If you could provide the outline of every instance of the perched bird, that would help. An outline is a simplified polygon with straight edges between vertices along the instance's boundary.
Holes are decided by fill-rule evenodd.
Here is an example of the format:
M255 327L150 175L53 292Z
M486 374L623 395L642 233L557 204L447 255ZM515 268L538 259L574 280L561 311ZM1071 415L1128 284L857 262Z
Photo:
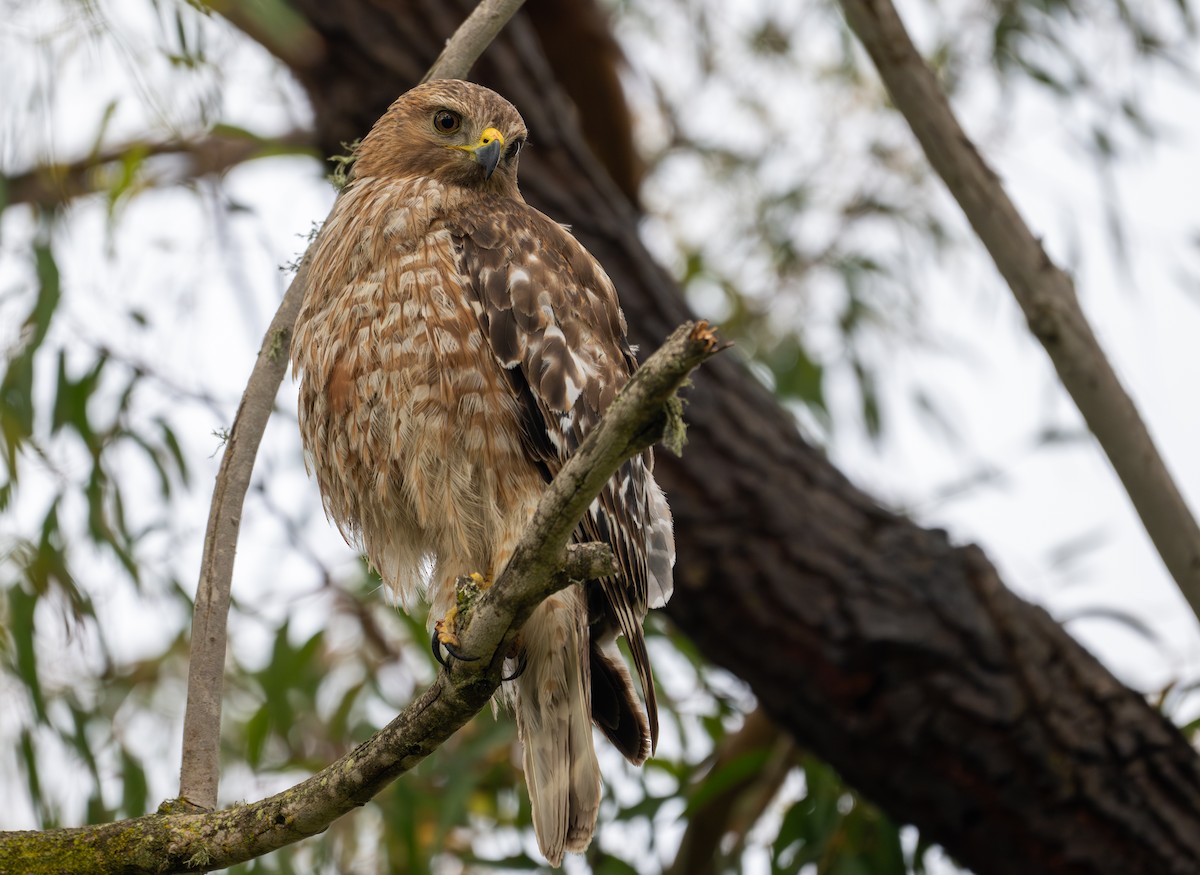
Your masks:
M613 284L598 263L566 229L525 203L517 187L517 160L528 133L518 110L496 93L465 81L439 80L416 87L395 101L359 146L351 180L339 197L311 259L307 289L292 343L294 370L301 375L299 418L308 463L315 474L328 512L349 542L358 546L406 605L427 586L434 618L454 613L456 578L475 572L490 582L502 571L549 482L637 367ZM632 764L640 764L654 751L658 734L657 705L641 624L649 608L663 605L671 595L674 552L671 518L648 451L626 463L593 504L574 538L609 543L621 569L619 576L565 589L540 604L521 631L514 701L536 836L550 864L587 848L595 827L602 786L590 728L594 723ZM647 705L644 713L614 638L626 636ZM454 630L446 625L439 634L453 652Z

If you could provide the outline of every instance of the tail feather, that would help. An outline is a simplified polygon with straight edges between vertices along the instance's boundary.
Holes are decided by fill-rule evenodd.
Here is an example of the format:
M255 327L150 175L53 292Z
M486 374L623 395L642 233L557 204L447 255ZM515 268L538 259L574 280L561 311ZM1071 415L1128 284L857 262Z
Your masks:
M607 651L594 639L590 646L591 710L593 721L611 743L635 766L640 766L650 754L652 745L650 729L633 687L633 680L619 652L610 644Z
M581 852L588 847L595 829L601 793L600 771L592 742L588 647L586 611L578 586L548 597L535 611L521 632L527 668L517 681L516 715L519 733L524 745L524 769L531 802L533 824L541 851L553 866L560 865L564 851Z
M625 630L626 638L635 667L637 671L645 700L646 710L649 726L651 755L656 750L659 733L659 724L656 694L653 682L653 677L643 631L639 625L631 630Z

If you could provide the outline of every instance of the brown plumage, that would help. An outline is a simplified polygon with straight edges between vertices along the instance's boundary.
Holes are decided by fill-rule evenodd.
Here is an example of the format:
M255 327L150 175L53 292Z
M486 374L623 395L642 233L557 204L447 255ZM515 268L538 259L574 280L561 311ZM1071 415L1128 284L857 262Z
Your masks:
M351 182L340 196L314 254L292 350L300 385L300 425L307 456L330 515L350 542L358 545L406 604L427 582L432 616L444 616L454 603L454 579L475 571L493 580L504 567L547 484L636 368L613 285L598 263L566 230L524 202L517 188L517 161L527 131L515 108L494 92L463 81L443 80L419 86L398 99L361 143ZM648 610L669 598L674 551L670 515L648 452L626 463L593 504L575 538L609 542L622 569L618 577L569 588L547 599L531 616L520 637L526 669L515 682L515 707L538 842L548 861L558 866L565 851L583 851L594 831L601 790L590 721L634 764L641 764L657 745L658 725L654 690L641 624ZM613 640L619 632L627 637L646 701L644 714Z

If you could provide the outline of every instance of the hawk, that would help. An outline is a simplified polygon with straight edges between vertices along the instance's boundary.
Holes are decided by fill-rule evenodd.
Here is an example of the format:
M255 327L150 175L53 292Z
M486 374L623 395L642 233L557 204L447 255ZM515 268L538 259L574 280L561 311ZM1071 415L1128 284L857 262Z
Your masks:
M299 418L307 462L315 473L327 512L350 543L358 546L407 607L415 593L426 591L434 618L454 613L457 577L474 572L491 581L502 571L548 484L637 367L614 286L599 264L565 228L525 203L518 189L516 165L528 132L516 108L493 91L461 80L439 80L418 86L397 99L360 144L351 180L338 199L314 252L292 346L294 369L300 376ZM536 836L544 856L557 867L564 853L586 850L595 827L602 786L590 727L593 722L630 762L639 765L655 750L658 734L656 698L641 624L649 608L663 605L671 595L674 552L671 517L648 451L626 463L592 504L574 538L611 545L620 575L570 587L544 600L522 629L513 697ZM647 707L644 712L614 640L619 632L628 642ZM441 637L453 653L453 630L439 625Z

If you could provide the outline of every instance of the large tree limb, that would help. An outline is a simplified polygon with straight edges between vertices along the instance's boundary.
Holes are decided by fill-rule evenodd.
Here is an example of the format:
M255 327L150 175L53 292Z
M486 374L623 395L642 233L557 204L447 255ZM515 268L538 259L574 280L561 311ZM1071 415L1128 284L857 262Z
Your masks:
M1061 380L1112 464L1157 550L1191 608L1200 618L1200 530L1134 404L1111 366L1081 307L1071 278L1053 263L1006 193L1004 187L963 130L932 72L913 44L891 0L840 0L846 19L869 53L898 110L903 114L936 172L941 176L1010 287L1033 333L1048 353Z
M209 813L160 813L110 824L37 832L0 832L0 872L28 875L68 872L133 875L221 869L275 850L326 829L334 819L366 803L391 782L425 758L486 705L500 683L502 666L529 614L545 597L577 580L593 580L614 573L615 561L607 545L568 545L587 508L622 463L655 441L666 428L680 427L671 399L693 369L718 350L714 335L703 323L682 325L637 372L550 485L514 554L493 586L477 594L463 620L460 635L462 651L490 658L455 663L384 729L328 767L298 785L258 802Z
M793 420L748 372L727 355L702 370L688 399L689 443L685 458L657 457L656 475L671 501L677 536L676 592L666 612L708 658L746 680L772 718L901 822L913 823L978 873L1193 872L1200 855L1200 760L1177 730L1138 695L1118 682L1042 611L1007 591L982 551L951 546L945 532L924 529L879 507L801 439ZM572 229L604 265L619 290L633 341L650 348L688 313L679 291L637 239L638 216L599 169L592 152L608 146L603 137L584 142L530 23L518 15L480 64L480 78L515 102L538 144L522 157L522 190L529 201ZM291 0L325 41L323 57L296 72L309 90L323 144L357 137L408 82L419 76L462 8L443 0L405 0L389 6L346 0L335 11L318 0ZM596 61L587 44L556 52L578 66Z
M235 418L215 484L206 534L194 611L181 762L180 800L207 811L216 807L219 782L219 750L227 624L233 566L239 532L241 512L257 452L275 396L288 364L292 327L304 296L308 251L270 325ZM448 41L439 77L463 77L496 35L500 27L519 7L522 0L483 0ZM480 28L481 18L488 24Z

